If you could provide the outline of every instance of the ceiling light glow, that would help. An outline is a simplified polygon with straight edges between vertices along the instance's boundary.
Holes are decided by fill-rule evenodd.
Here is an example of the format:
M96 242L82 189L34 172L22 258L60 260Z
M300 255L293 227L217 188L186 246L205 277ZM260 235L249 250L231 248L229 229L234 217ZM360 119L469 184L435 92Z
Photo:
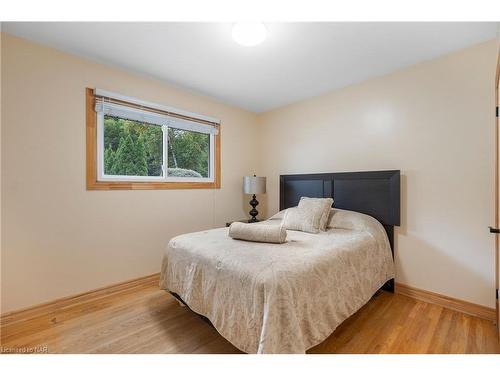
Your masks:
M239 22L234 24L232 30L232 36L234 41L241 45L246 46L253 46L257 45L261 43L266 39L267 35L267 30L264 24L259 22Z

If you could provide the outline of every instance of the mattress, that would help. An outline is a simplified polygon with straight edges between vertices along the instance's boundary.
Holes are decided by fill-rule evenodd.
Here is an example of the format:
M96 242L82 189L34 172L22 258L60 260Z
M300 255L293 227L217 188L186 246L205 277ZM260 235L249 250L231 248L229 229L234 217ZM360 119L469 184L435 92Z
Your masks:
M193 311L208 318L221 335L239 349L247 353L302 353L326 339L342 322L363 306L384 283L394 277L394 267L389 242L383 226L372 217L351 211L332 210L327 231L315 234L287 230L287 242L283 244L256 243L237 240L228 237L228 228L220 228L177 236L170 241L163 256L160 280L160 288L176 293L186 302ZM277 225L282 217L278 215L262 223L269 225Z

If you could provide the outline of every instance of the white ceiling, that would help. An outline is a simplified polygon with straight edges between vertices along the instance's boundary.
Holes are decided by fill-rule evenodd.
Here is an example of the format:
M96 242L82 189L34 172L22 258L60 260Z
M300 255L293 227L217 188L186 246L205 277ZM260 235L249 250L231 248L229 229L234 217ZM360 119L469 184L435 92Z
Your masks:
M231 23L107 23L2 23L3 31L100 62L125 68L216 98L224 102L255 112L262 112L374 77L496 37L496 23L267 23L268 39L257 47L242 47L231 39Z

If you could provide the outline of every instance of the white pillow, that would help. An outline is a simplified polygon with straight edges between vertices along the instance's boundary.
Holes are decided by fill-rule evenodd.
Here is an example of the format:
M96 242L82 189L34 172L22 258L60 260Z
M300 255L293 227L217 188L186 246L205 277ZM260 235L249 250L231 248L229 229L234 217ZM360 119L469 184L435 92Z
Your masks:
M333 203L333 198L317 198L301 197L298 206L299 209L304 208L311 210L317 210L321 212L321 216L319 222L319 230L326 231L327 226L330 213Z
M278 212L272 216L268 219L266 220L281 220L283 219L285 215L288 210L289 209L285 209Z
M283 223L284 227L288 230L293 230L306 232L311 233L319 233L319 226L321 215L320 211L312 211L302 208L301 210L297 207L293 207L288 209L287 209L283 219Z
M264 223L248 223L234 222L230 225L228 234L230 238L255 242L274 243L281 244L286 242L287 233L283 225L268 225Z
M331 212L327 227L331 228L353 230L366 230L366 228L374 225L377 226L381 226L381 224L374 218L368 215L353 211L340 209L332 209Z
M329 210L332 203L332 199L319 199L302 197L297 207L289 209L286 213L283 222L286 229L292 230L296 230L311 233L319 233L319 231L326 227L326 222L328 218ZM328 211L324 219L326 207Z

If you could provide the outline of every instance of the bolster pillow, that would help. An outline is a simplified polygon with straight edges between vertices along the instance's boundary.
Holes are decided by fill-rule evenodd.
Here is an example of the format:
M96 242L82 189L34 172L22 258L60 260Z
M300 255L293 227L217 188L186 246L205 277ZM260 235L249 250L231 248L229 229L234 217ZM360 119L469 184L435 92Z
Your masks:
M233 222L229 228L229 235L231 238L255 242L276 243L284 243L286 240L287 233L285 228L281 225L251 223Z

